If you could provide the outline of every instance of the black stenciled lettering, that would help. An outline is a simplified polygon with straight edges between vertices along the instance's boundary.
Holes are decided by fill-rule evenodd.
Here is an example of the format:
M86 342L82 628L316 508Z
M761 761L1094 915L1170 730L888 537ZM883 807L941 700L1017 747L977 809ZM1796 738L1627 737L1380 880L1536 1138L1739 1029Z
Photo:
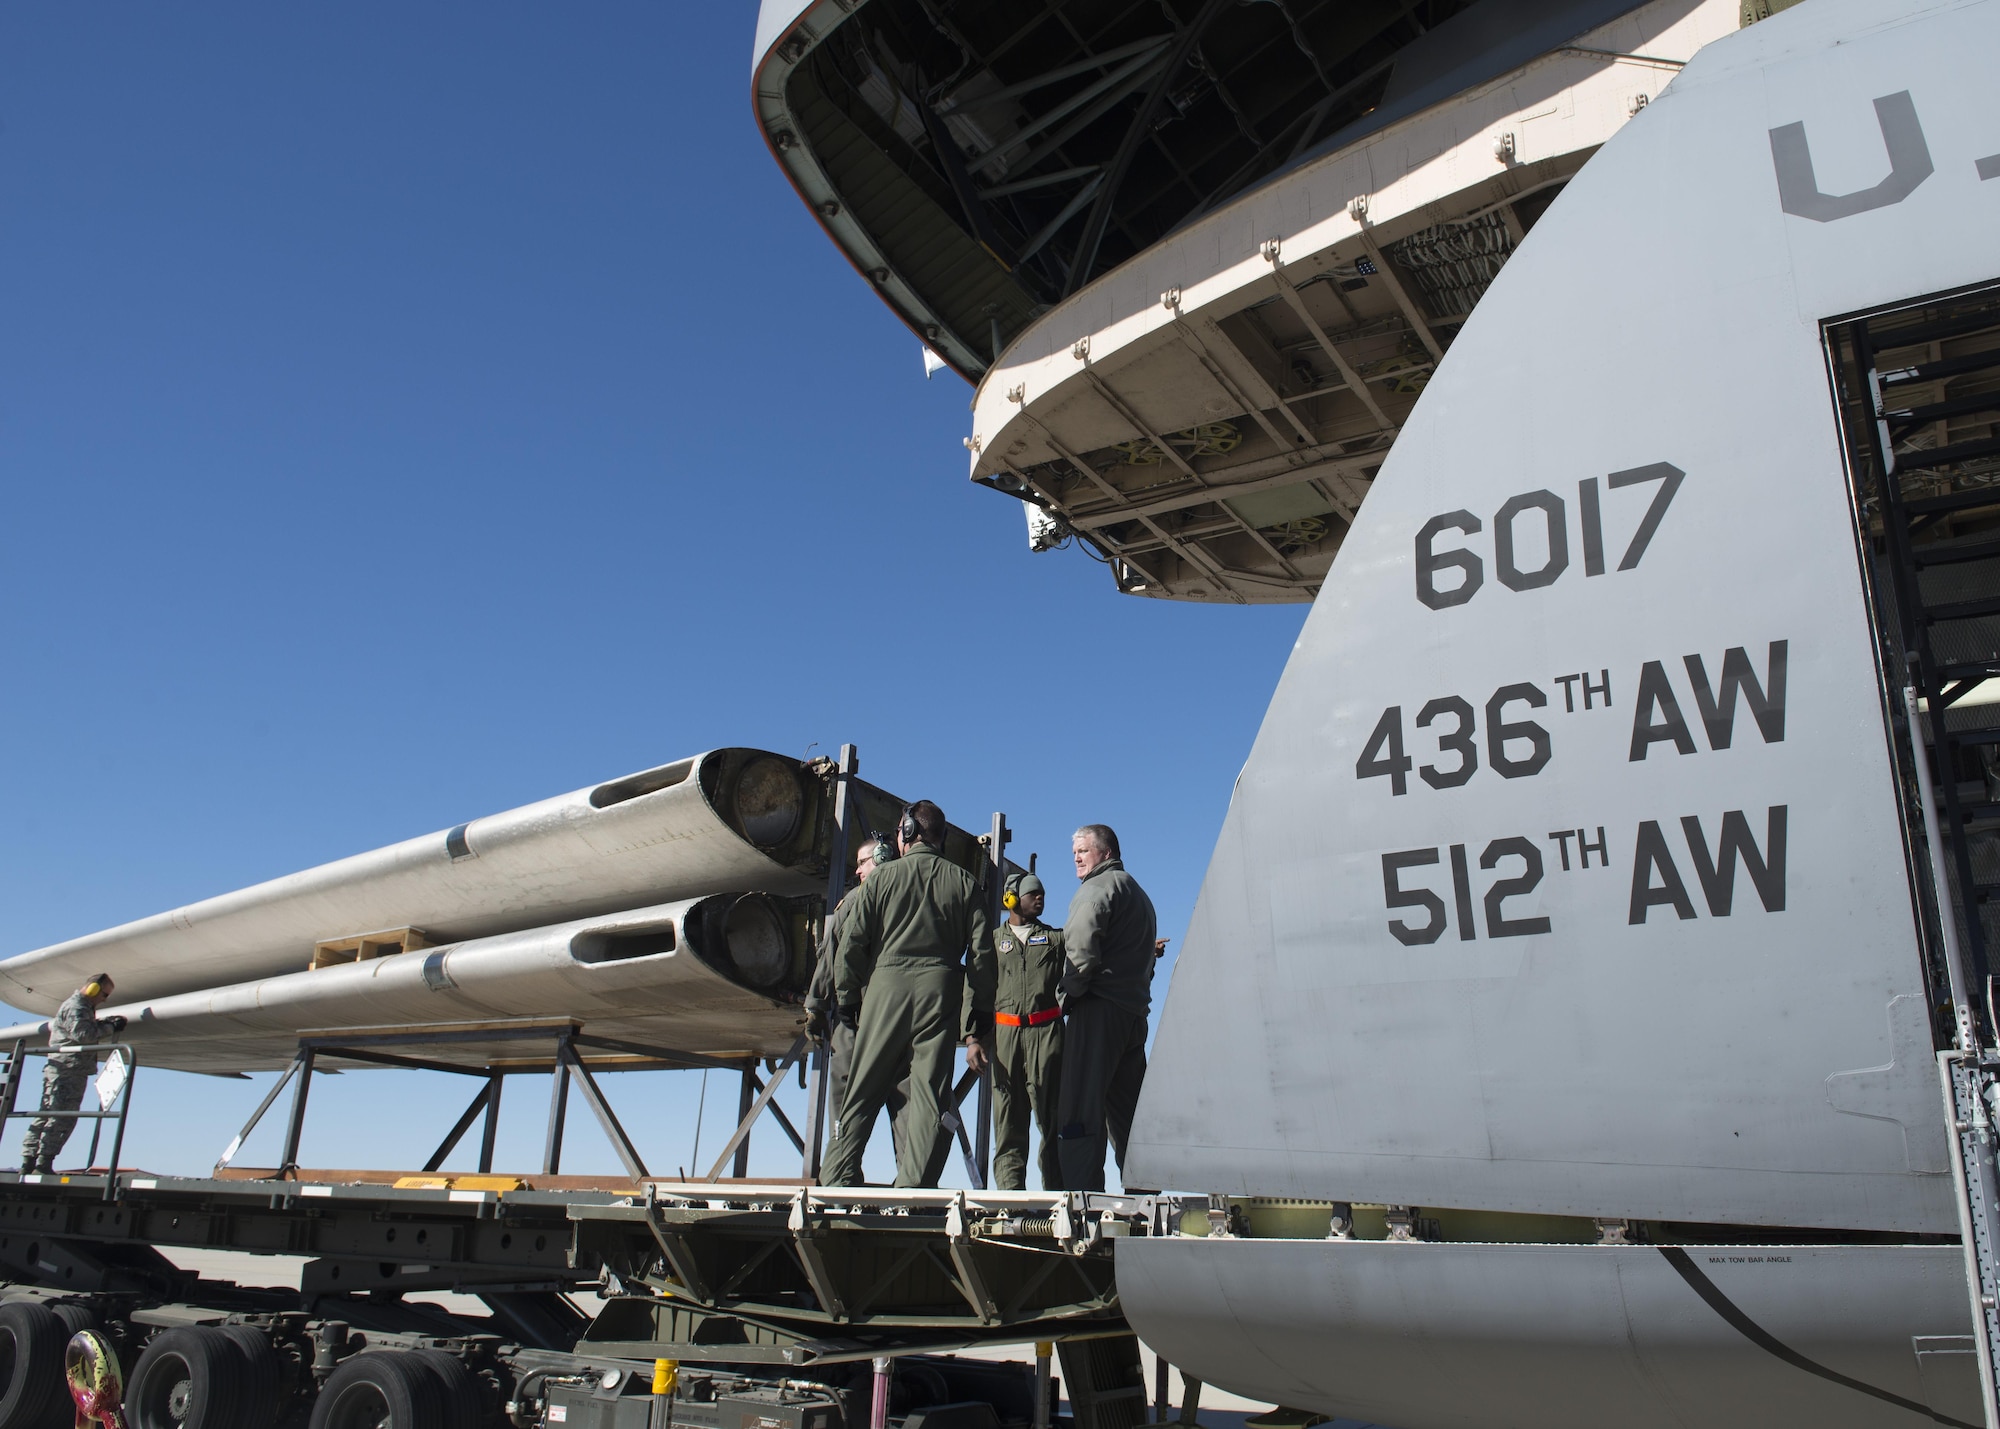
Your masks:
M1468 511L1458 510L1434 517L1421 528L1415 539L1416 563L1416 589L1419 600L1434 611L1465 604L1483 584L1483 566L1478 556L1462 547L1438 553L1432 548L1437 536L1447 530L1457 530L1469 535L1482 531L1481 520ZM1440 590L1437 585L1437 572L1455 568L1463 573L1463 580L1453 589Z
M1696 753L1696 746L1662 663L1656 660L1644 662L1640 678L1628 762L1645 761L1653 743L1671 741L1681 755Z
M1576 709L1574 685L1579 680L1583 678L1581 674L1568 674L1554 677L1554 682L1559 684L1563 687L1565 696L1565 713L1574 713Z
M1431 848L1383 854L1382 862L1386 906L1392 910L1402 908L1423 908L1429 913L1429 922L1422 927L1413 928L1399 921L1390 920L1387 925L1392 935L1406 947L1434 943L1443 933L1447 920L1445 904L1438 895L1426 889L1404 890L1399 884L1399 874L1406 869L1439 863L1439 849Z
M1462 844L1453 844L1449 850L1456 913L1460 941L1473 941L1477 935L1475 923L1466 847Z
M1503 858L1520 857L1524 864L1524 872L1517 877L1497 880L1488 890L1483 900L1489 939L1547 933L1552 929L1548 916L1510 920L1504 915L1503 904L1507 898L1526 894L1537 887L1543 876L1543 861L1539 849L1527 838L1517 836L1493 840L1482 853L1480 863L1481 870L1492 870Z
M1459 754L1459 763L1455 769L1441 771L1434 765L1421 766L1418 770L1420 777L1433 789L1443 789L1461 786L1469 780L1479 767L1475 738L1476 716L1469 702L1457 696L1448 696L1431 700L1420 711L1414 723L1420 728L1427 728L1440 716L1454 716L1458 727L1452 732L1440 732L1437 737L1440 750Z
M1566 829L1546 834L1547 839L1558 842L1561 861L1561 869L1566 872L1571 870L1568 842L1570 838L1574 837L1579 831Z
M1551 756L1551 742L1547 731L1537 723L1530 721L1507 723L1504 708L1512 702L1524 702L1536 709L1547 705L1547 696L1536 686L1527 682L1500 687L1486 705L1487 737L1489 764L1508 779L1532 776L1546 766ZM1533 752L1526 758L1514 759L1507 756L1506 745L1517 740L1529 740Z
M1786 904L1786 849L1788 805L1768 807L1765 849L1760 855L1743 810L1725 812L1715 857L1711 859L1705 835L1698 817L1685 815L1680 821L1711 916L1728 917L1732 912L1736 868L1739 857L1766 912L1784 911Z
M1604 826L1598 826L1596 843L1586 841L1587 830L1581 828L1575 831L1578 842L1579 868L1587 870L1590 866L1590 856L1593 852L1597 854L1600 867L1609 868L1609 863L1606 836Z
M1760 684L1744 647L1732 647L1724 653L1719 691L1712 693L1704 663L1698 654L1683 657L1711 750L1726 750L1731 746L1737 697L1740 690L1766 743L1784 741L1785 701L1789 641L1777 640L1768 645L1766 679Z
M1391 706L1381 716L1356 764L1356 778L1389 777L1393 796L1407 794L1407 774L1414 762L1406 755L1403 744L1400 706Z
M1607 478L1608 487L1615 490L1631 485L1658 480L1661 484L1639 525L1618 567L1620 572L1634 569L1640 562L1685 477L1685 473L1670 463L1661 462L1613 473Z
M1602 576L1605 572L1601 511L1598 481L1593 477L1579 481L1579 504L1585 577Z
M1648 820L1638 826L1628 916L1628 925L1645 924L1650 907L1670 905L1681 920L1695 920L1696 911L1658 823ZM1656 873L1660 881L1656 887L1654 881Z
M1569 567L1566 510L1561 499L1546 489L1511 496L1500 508L1494 519L1495 567L1501 583L1515 591L1543 588L1553 583ZM1516 562L1514 527L1516 519L1529 509L1543 512L1546 529L1546 560L1539 570L1523 572Z
M1601 698L1602 703L1607 709L1612 706L1609 675L1608 669L1600 671L1600 684L1593 685L1586 673L1582 678L1582 687L1585 711L1593 708L1592 700L1594 695Z

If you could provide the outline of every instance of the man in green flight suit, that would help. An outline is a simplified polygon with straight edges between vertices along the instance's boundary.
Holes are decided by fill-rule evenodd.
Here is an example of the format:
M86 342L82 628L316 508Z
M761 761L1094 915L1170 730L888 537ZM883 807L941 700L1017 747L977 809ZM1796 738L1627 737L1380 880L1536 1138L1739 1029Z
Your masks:
M1043 1189L1061 1189L1056 1116L1060 1088L1063 1029L1057 991L1065 967L1064 934L1040 921L1046 905L1046 889L1034 872L1011 876L1007 888L1008 919L995 937L997 971L993 1097L995 1136L994 1178L997 1190L1025 1190L1031 1117L1041 1136L1038 1166Z
M835 972L839 939L860 889L877 867L895 858L895 849L885 835L872 835L861 847L856 866L856 884L843 895L825 924L824 939L805 1001L806 1012L828 1043L827 1087L829 1109L837 1117L845 1091L856 1029L839 1017L835 989Z
M834 987L841 939L860 886L878 868L897 858L897 850L887 835L873 833L861 848L856 867L856 886L846 892L827 921L824 940L805 1002L808 1014L828 1044L827 1105L837 1133L838 1120L848 1078L856 1036L856 1025L840 1016ZM906 1075L887 1096L893 1142L900 1152L908 1119L908 1079ZM950 1152L951 1137L941 1127L926 1167L926 1181L934 1182L939 1179Z
M943 857L946 821L937 805L924 799L905 808L897 829L900 858L873 873L856 896L836 950L835 987L840 1016L858 1027L848 1082L823 1173L826 1185L860 1184L863 1156L877 1116L899 1079L909 1077L905 1132L897 1149L897 1186L936 1185L930 1169L950 1099L956 1047L964 1026L968 1066L977 1072L987 1064L985 1032L992 1019L994 988L993 949L985 902L973 876Z

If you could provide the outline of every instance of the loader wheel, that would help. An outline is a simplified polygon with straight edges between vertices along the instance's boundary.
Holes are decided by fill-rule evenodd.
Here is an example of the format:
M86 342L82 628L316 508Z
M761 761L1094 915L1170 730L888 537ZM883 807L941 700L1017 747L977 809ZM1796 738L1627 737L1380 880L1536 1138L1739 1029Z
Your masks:
M274 1429L284 1405L283 1369L277 1349L267 1334L250 1325L227 1325L219 1330L237 1349L242 1358L244 1371L242 1427L246 1429Z
M240 1429L245 1377L242 1355L233 1341L219 1329L208 1327L171 1329L155 1337L140 1356L128 1380L125 1400L127 1416L133 1429Z
M413 1356L428 1366L440 1383L444 1407L441 1429L481 1429L487 1418L481 1384L461 1360L444 1350L413 1350Z
M70 1424L72 1417L64 1376L63 1355L70 1333L58 1316L46 1306L29 1300L0 1304L0 1387L0 1429L49 1429Z
M98 1317L88 1306L75 1302L56 1302L49 1307L70 1335L87 1330L97 1330L99 1326Z
M385 1351L361 1353L344 1362L330 1375L314 1403L308 1429L434 1429L445 1422L443 1383L429 1365L408 1352Z

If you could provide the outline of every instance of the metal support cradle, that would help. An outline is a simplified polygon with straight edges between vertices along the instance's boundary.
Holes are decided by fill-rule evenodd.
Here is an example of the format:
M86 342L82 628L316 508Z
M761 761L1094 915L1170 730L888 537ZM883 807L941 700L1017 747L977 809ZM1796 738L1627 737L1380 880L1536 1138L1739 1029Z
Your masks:
M289 1085L292 1093L278 1169L280 1175L296 1171L312 1077L324 1058L400 1069L438 1071L479 1078L484 1082L422 1169L437 1172L476 1122L483 1119L478 1171L492 1172L502 1090L506 1076L547 1071L552 1079L541 1171L546 1176L560 1173L571 1081L600 1124L627 1173L637 1180L651 1175L596 1078L605 1071L707 1068L741 1071L752 1113L739 1125L721 1161L742 1152L757 1114L768 1104L795 1144L802 1144L798 1133L770 1100L780 1077L775 1074L768 1086L756 1078L755 1059L724 1059L590 1035L579 1020L561 1018L318 1030L299 1037L295 1057L215 1163L217 1173L229 1165L251 1133ZM494 1043L550 1043L547 1062L465 1064L385 1050L396 1047L485 1046ZM591 1068L585 1052L615 1053L617 1066ZM799 1037L779 1073L801 1056L807 1039Z
M300 1034L295 1056L214 1164L217 1174L230 1165L251 1133L289 1086L291 1097L277 1175L296 1172L313 1074L325 1059L403 1069L438 1071L479 1078L483 1083L422 1168L424 1174L437 1172L475 1124L483 1120L478 1166L481 1175L492 1172L502 1091L507 1076L546 1071L552 1076L540 1174L560 1174L571 1082L589 1106L630 1176L645 1180L650 1174L596 1079L604 1071L704 1068L739 1072L738 1122L704 1179L716 1183L728 1168L738 1181L748 1176L751 1132L767 1112L802 1156L802 1181L817 1184L829 1121L839 1110L828 1105L829 1050L825 1041L801 1033L765 1079L759 1076L758 1057L716 1057L592 1036L576 1018L525 1018L488 1022L321 1029ZM992 1071L981 1073L965 1072L953 1089L945 1114L974 1190L985 1190L991 1179ZM824 909L827 922L846 889L858 813L852 787L859 761L854 745L843 745L833 771L832 828ZM391 1048L427 1049L540 1041L551 1043L549 1058L516 1061L450 1062ZM989 922L999 924L1010 834L1004 815L995 814L990 833L981 836ZM783 1080L796 1066L805 1090L804 1130L795 1125L775 1097ZM586 1051L619 1054L618 1066L591 1065ZM967 1127L962 1103L977 1091L973 1125Z

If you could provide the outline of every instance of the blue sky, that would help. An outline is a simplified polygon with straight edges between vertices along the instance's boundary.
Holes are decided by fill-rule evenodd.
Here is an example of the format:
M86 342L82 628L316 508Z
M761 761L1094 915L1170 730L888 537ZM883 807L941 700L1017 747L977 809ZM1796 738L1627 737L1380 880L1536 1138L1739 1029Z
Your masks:
M1219 609L1127 599L1080 553L1030 554L1017 507L965 479L969 388L948 373L923 381L918 346L820 234L757 138L747 93L753 5L605 4L589 7L14 6L0 17L0 952L13 953L721 744L822 752L858 743L865 777L979 828L997 807L1058 872L1077 822L1113 823L1178 948L1224 809L1305 608ZM367 1072L317 1087L306 1164L419 1165L468 1093L419 1074ZM126 1161L169 1172L205 1169L264 1085L142 1071ZM610 1091L652 1165L689 1162L700 1074L614 1078ZM523 1167L537 1154L544 1094L513 1094L500 1159ZM611 1169L613 1159L578 1106L566 1170ZM753 1171L796 1173L790 1148L771 1132L754 1142ZM275 1155L274 1128L245 1149L246 1163ZM725 1135L711 1084L705 1148ZM1053 913L1075 885L1051 880Z

